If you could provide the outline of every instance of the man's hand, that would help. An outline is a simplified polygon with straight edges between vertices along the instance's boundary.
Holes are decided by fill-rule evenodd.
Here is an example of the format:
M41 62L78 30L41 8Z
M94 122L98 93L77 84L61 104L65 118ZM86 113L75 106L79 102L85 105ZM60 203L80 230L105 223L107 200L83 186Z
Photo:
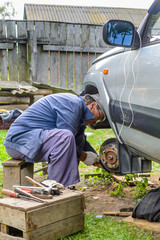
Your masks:
M98 162L97 162L93 164L95 167L102 168L103 169L102 165Z
M87 155L85 160L84 161L85 164L89 166L94 164L98 162L99 162L99 158L98 158L97 154L90 151L88 151L84 153L86 153L86 155Z

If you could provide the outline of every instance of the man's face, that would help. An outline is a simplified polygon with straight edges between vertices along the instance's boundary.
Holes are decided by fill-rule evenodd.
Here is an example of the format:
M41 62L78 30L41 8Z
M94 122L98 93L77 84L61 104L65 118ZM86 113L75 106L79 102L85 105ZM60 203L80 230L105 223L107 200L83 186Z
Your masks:
M100 122L104 117L104 115L102 111L98 106L97 102L92 102L91 104L87 105L87 106L94 116L94 118L92 119L86 120L85 125L88 126L86 125L91 125L95 126L99 120Z

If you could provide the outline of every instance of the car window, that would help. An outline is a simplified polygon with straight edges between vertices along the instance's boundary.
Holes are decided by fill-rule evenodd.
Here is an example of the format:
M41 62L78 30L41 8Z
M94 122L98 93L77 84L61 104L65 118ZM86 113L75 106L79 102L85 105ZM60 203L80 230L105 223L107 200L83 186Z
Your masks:
M150 42L160 41L160 3L156 8L151 17L149 26L148 26L146 41L144 42L152 43Z

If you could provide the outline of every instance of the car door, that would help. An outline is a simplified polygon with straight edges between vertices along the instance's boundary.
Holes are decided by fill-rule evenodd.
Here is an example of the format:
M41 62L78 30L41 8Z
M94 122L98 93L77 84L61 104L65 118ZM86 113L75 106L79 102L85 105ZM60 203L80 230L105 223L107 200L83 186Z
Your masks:
M125 143L136 151L140 152L141 156L145 156L149 159L160 160L160 4L158 4L155 10L150 15L146 24L144 33L141 37L141 48L134 50L126 50L122 55L118 66L116 82L116 87L117 109L120 109L120 117L122 120L121 124L116 124L119 131L119 135Z

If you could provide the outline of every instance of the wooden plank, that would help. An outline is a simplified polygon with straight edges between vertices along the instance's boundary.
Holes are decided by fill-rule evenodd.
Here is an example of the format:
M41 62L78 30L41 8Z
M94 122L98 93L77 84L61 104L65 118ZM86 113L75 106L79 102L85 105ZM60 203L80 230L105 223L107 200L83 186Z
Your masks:
M83 230L84 228L84 215L82 214L78 214L80 215L70 217L70 218L65 219L58 222L53 223L49 225L47 225L41 228L36 229L36 230L28 232L28 239L41 240L47 240L51 239L53 240L60 239L63 237L68 236Z
M58 202L52 205L46 206L47 207L42 207L36 210L32 210L32 211L26 213L26 231L30 231L36 228L40 228L44 226L49 225L53 223L58 222L64 219L70 218L70 217L78 215L82 213L83 213L82 203L82 199L81 197L77 197L77 198L67 200L67 199L62 202ZM54 213L52 214L48 215L50 214L48 213Z
M33 165L32 163L28 163L24 161L21 160L11 159L2 163L3 167L3 174L5 175L3 178L3 185L4 185L6 189L10 189L13 190L13 185L16 185L17 183L20 185L31 185L25 178L25 176L29 176L29 177L33 178ZM9 173L6 179L6 172L8 172ZM16 174L16 178L15 176ZM16 180L16 184L15 182Z
M103 216L116 216L123 217L127 217L132 215L132 212L105 212L104 211Z
M30 92L30 93L25 92L21 94L17 93L18 94L13 95L12 92L8 91L2 91L1 89L0 93L0 96L14 96L19 97L19 96L21 97L30 96L41 95L45 95L43 96L47 95L52 94L52 90L50 89L40 89L34 92Z
M53 199L46 200L46 202L44 203L40 203L33 201L16 198L12 198L8 197L4 199L0 199L0 206L7 207L8 207L11 209L15 209L20 211L29 212L33 210L39 211L37 210L41 208L45 208L48 206L52 206L55 204L59 203L63 203L64 201L68 201L74 199L81 198L82 202L81 206L83 210L84 208L84 204L83 199L84 195L82 193L70 191L71 190L63 190L62 194L58 195L55 195Z
M0 97L0 105L4 105L4 104L8 105L15 104L29 104L30 102L30 98L28 97L22 97L18 96L20 97L10 96L8 97Z
M27 27L27 31L31 31L35 30L35 21L31 20L30 21L26 21Z
M81 89L81 81L82 75L81 71L82 67L81 58L81 54L79 53L75 53L75 91L78 93L80 93ZM82 46L81 45L81 29L80 25L75 25L75 48L78 47Z
M14 45L13 43L0 43L0 47L1 51L3 49L13 49Z
M58 86L59 77L58 70L59 59L58 58L58 50L55 51L57 52L50 52L50 85L53 86ZM51 23L50 42L51 41L52 43L56 43L58 38L59 41L59 23ZM43 52L44 50L44 45L43 47ZM49 51L50 51L50 49L46 50ZM49 46L48 44L47 46Z
M30 81L32 82L36 82L37 80L37 39L36 32L34 30L30 30L28 33L28 64L30 67Z
M103 30L103 26L96 26L96 31L95 29L96 33L96 48L103 48L105 52L105 48L107 48L107 44L103 41L103 36L102 32Z
M29 66L27 62L27 43L25 44L18 43L18 63L19 75L19 79L20 83L22 81L30 82L30 70ZM26 38L27 28L26 22L24 21L18 21L17 24L17 32L18 38Z
M14 104L16 105L13 104L11 105L0 105L1 110L2 109L9 110L13 110L17 108L23 111L24 110L28 108L30 106L27 104L18 104L20 105Z
M43 45L43 51L54 51L73 52L82 53L80 52L87 53L85 52L90 53L103 53L107 50L105 48L97 47L88 47L72 46L74 47L70 46L66 46L60 45L62 46L52 45ZM76 24L75 26L77 26Z
M11 189L12 191L13 187L13 183L15 185L20 185L20 168L18 167L3 167L3 188L7 189ZM12 178L12 182L11 180Z
M60 86L66 88L67 84L66 86L66 52L60 52ZM66 24L62 23L60 25L60 41L62 41L63 42L64 40L66 45L66 38L67 34L66 29Z
M89 47L91 47L95 48L96 47L95 38L95 26L90 26L89 29ZM95 52L93 53L89 53L89 67L91 67L92 63L95 59Z
M15 237L8 234L7 234L0 232L0 240L25 240L25 238L17 237L18 236Z
M21 165L20 180L20 185L27 186L33 185L27 181L25 177L26 176L31 177L29 178L33 178L33 171L34 165L35 164L26 162L25 164Z
M39 89L35 92L30 94L35 95L45 95L43 96L47 95L52 94L52 90L50 89Z
M48 80L49 72L48 74L49 63L48 52L44 52L43 49L43 47L39 45L37 48L37 60L38 58L37 65L37 80L38 82L48 84ZM37 35L37 39L42 38L48 39L49 41L50 27L50 23L48 22L36 22L35 26L35 30Z
M82 47L88 47L89 31L89 29L87 25L82 25ZM88 67L88 53L83 53L82 56L82 80L83 80L86 73L87 73L89 65Z
M67 87L71 89L73 89L73 51L71 52L67 52ZM73 50L73 24L67 24L67 39L66 43L68 47L69 45Z
M4 233L8 233L9 231L9 227L6 225L2 223L1 224L1 232Z
M117 181L118 182L122 182L120 181L124 182L127 182L127 179L126 181L125 176L122 176L112 175L113 179ZM141 181L144 179L141 177L135 177L133 180L128 182L130 184L128 185L135 186L136 185L136 181L140 182ZM148 185L150 186L154 185L154 183L150 181L148 181Z
M22 165L23 163L24 165L24 161L20 160L10 159L2 163L3 166L8 167L18 167Z
M77 94L71 89L64 88L58 87L53 87L49 85L37 83L36 84L34 81L33 86L40 88L45 88L53 90L52 91L52 93L58 93L63 92L66 93L64 92L68 93Z
M7 54L6 50L0 50L0 74L1 80L3 80L7 81L8 79L7 61ZM5 21L1 20L0 21L0 36L1 38L6 37L6 32Z
M0 205L0 219L1 223L8 225L6 226L11 226L18 229L23 231L24 230L26 229L25 214L25 212L17 210L18 209L11 209L8 207L4 208L4 206ZM17 204L20 204L21 200L19 199L17 199ZM2 200L7 200L7 198L6 198Z
M9 74L9 80L12 81L18 81L18 72L17 55L17 48L16 44L14 44L14 48L12 50L8 50L8 58ZM7 26L7 37L10 38L16 38L16 25L15 21L11 20L13 21L8 21L6 22Z
M107 49L107 45L103 40L103 35L102 30L103 32L103 26L96 26L96 48L102 48L104 52L108 51L110 49ZM101 54L101 53L96 52L96 58L98 58Z
M29 93L37 91L38 89L29 84L25 82L17 83L19 82L9 81L0 81L0 88L3 89L16 90L18 91L19 89L22 90L29 92Z
M132 223L141 228L142 228L150 230L157 232L159 232L160 230L160 222L150 222L144 219L137 219L133 218L130 216L124 219L122 219L123 222Z

